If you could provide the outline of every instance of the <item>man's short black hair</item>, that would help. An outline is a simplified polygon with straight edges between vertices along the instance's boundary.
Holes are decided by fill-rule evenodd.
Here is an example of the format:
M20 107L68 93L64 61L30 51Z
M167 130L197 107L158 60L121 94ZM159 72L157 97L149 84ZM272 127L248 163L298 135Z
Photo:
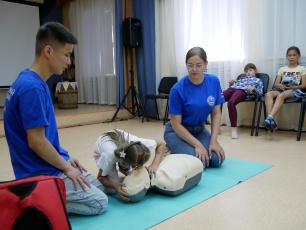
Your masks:
M78 43L76 38L71 32L71 31L61 24L57 22L48 22L41 26L38 31L36 37L36 44L35 51L36 55L38 55L46 45L50 45L52 48L56 49L60 47L65 45L67 43L72 44L76 44Z

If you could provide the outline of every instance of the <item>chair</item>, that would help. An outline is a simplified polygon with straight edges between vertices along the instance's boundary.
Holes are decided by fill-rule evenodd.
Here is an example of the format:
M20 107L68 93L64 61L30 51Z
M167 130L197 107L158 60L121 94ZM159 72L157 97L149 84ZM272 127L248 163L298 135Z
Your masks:
M296 141L300 141L301 134L304 120L305 115L306 103L306 95L304 98L300 98L294 97L285 99L284 104L295 103L300 103L301 107L300 108L300 112L299 119L297 136ZM260 102L258 116L257 120L256 131L255 136L258 136L258 132L260 123L261 114L262 106L264 106L264 118L266 118L267 117L265 105L265 98L264 96L260 98ZM275 78L273 86L275 83L276 78ZM306 94L306 90L302 90L305 92ZM275 98L274 101L275 103Z
M166 99L166 107L164 115L164 120L163 124L165 125L165 124L168 119L168 106L169 108L168 102L170 91L172 87L178 80L178 78L176 77L170 76L168 77L163 77L160 82L158 89L158 94L149 94L145 95L145 103L144 108L146 108L147 102L149 100L154 100L157 114L157 118L159 121L159 112L157 103L157 99ZM142 123L144 120L144 115L142 118Z
M300 141L301 134L304 120L305 116L306 106L306 98L305 96L302 100L301 105L301 109L300 111L299 122L298 126L297 139L295 140Z
M252 119L251 134L249 135L253 136L254 130L255 121L256 119L257 105L261 98L259 97L254 97L252 98L247 98L245 99L241 102L239 103L246 102L255 102L254 104L253 117ZM267 91L269 83L269 79L270 79L269 75L264 73L258 73L257 72L256 77L261 79L263 83L263 96ZM241 74L237 77L237 81L238 80L245 76L245 74ZM221 113L222 111L223 103L222 105L221 103Z

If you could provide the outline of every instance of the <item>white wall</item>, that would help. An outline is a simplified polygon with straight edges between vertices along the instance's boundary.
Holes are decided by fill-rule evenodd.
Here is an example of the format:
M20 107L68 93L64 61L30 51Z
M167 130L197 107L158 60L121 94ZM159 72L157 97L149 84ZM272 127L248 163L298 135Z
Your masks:
M0 65L0 86L10 86L16 78L21 70L29 67L32 63L35 53L35 36L40 25L39 16L39 11L38 7L3 1L0 1Z

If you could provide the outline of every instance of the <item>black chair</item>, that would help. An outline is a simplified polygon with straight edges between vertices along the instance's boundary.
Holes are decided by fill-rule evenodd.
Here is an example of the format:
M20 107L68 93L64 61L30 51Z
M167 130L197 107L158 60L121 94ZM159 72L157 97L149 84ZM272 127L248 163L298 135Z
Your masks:
M301 108L300 113L299 122L298 126L297 139L295 140L300 141L302 129L305 116L306 106L306 98L305 96L302 100Z
M252 98L247 98L241 102L239 103L246 102L254 102L253 117L252 119L251 134L249 135L253 136L255 124L257 108L257 105L261 98L262 97L250 97ZM263 83L263 96L267 91L269 83L269 79L270 79L269 75L264 73L258 73L257 72L256 77L261 79ZM238 80L245 76L245 74L241 74L237 77L237 81ZM223 103L222 105L221 103L221 113L222 111Z
M306 95L304 98L300 98L294 97L285 99L284 104L295 103L300 103L300 111L298 129L296 141L300 141L301 134L304 120L305 115L306 99ZM257 120L256 131L255 136L258 136L258 133L260 122L262 107L263 105L264 109L264 119L267 117L265 103L265 96L261 97L260 102L258 116ZM275 78L273 86L275 83L276 78ZM305 92L306 94L306 90L302 90ZM274 101L275 103L275 98Z
M145 103L144 108L146 108L147 102L149 100L154 100L157 114L157 118L159 121L159 112L157 103L157 99L166 99L166 107L164 115L164 120L163 124L165 124L167 122L168 118L168 106L169 108L168 102L170 91L173 86L178 80L178 78L176 77L170 76L168 77L163 77L160 82L158 89L158 94L149 94L145 95ZM144 115L142 118L142 123L144 120ZM147 119L148 121L148 117L146 117Z

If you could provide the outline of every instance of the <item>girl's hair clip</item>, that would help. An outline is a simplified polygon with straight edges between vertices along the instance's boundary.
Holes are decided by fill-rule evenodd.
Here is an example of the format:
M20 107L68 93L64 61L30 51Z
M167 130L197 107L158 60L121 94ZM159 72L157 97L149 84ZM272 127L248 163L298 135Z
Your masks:
M125 158L126 154L124 151L121 151L120 154L120 158Z

